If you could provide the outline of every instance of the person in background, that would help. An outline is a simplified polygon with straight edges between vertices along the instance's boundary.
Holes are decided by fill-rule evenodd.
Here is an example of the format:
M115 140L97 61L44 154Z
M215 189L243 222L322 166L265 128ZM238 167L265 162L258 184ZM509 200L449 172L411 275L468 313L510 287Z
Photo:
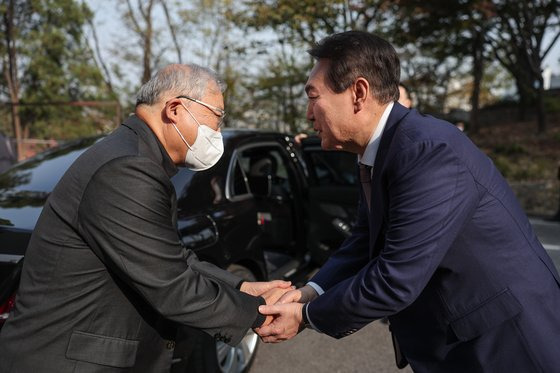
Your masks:
M398 103L399 93L400 63L394 48L382 38L365 32L350 31L326 37L309 52L316 60L305 87L308 99L307 117L320 137L322 149L353 151L358 157L362 188L357 221L350 236L304 287L287 293L274 305L260 306L261 312L275 318L272 323L256 330L265 342L277 342L291 338L306 326L336 338L348 336L375 320L388 316L394 341L397 365L402 368L408 363L415 372L554 372L560 367L560 281L557 270L533 231L527 217L504 178L484 153L450 123L408 109Z
M457 121L455 124L455 125L460 131L464 132L465 130L465 123L462 121Z
M399 95L398 102L403 106L407 108L412 108L412 101L409 90L408 89L403 83L399 83Z
M291 286L287 281L247 282L209 263L200 261L194 252L184 247L177 232L176 195L170 179L183 165L197 172L211 167L222 157L223 147L220 126L225 116L221 83L212 71L196 65L171 65L164 68L140 88L135 111L117 130L94 145L78 158L61 179L47 200L28 246L15 306L0 334L0 372L105 372L109 371L165 372L170 370L178 327L183 326L199 329L228 344L237 345L250 328L261 327L266 320L258 311L259 305L276 301Z
M298 133L298 134L294 136L294 140L297 145L301 145L303 139L308 138L308 134L301 132L303 133Z

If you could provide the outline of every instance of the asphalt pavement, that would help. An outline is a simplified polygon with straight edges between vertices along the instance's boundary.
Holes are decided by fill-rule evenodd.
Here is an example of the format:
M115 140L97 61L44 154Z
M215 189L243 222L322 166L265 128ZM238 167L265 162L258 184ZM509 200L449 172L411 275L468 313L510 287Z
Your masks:
M530 221L536 233L547 252L552 259L557 269L560 271L560 221L550 221L540 218L531 218Z
M375 321L366 327L348 337L338 340L311 330L304 330L294 339L278 344L267 344L261 343L252 367L249 373L297 373L301 372L312 373L318 372L339 373L364 373L368 372L383 373L394 373L398 372L411 373L410 367L400 370L395 366L393 348L387 325L383 324L379 321Z
M400 370L394 365L394 354L388 326L377 320L351 336L338 340L311 330L305 330L292 340L277 344L268 344L260 343L256 357L249 373L294 373L305 372L312 373L316 372L343 373L365 372L380 373L412 373L410 367ZM529 219L540 239L560 272L560 222L553 222L540 218Z

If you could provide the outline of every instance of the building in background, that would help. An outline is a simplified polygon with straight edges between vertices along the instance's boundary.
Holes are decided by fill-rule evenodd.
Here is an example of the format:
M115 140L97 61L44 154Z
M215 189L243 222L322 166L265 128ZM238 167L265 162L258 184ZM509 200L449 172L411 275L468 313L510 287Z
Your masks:
M552 73L552 69L550 67L546 67L543 72L544 88L546 90L560 89L560 75L557 75Z

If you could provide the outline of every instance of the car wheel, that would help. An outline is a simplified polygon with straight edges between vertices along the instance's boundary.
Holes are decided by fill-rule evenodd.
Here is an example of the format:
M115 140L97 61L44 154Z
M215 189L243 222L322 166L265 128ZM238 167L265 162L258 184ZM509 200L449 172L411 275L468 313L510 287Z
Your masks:
M256 333L255 334L251 328L245 336L239 344L233 347L222 342L216 342L216 348L218 364L220 371L224 373L238 373L245 372L250 366L256 353L259 339ZM256 281L255 277L249 269L239 265L231 265L228 269L228 271L242 278L247 281Z
M179 329L178 341L187 341L184 343L179 343L177 351L179 346L183 347L187 350L191 348L190 352L179 353L178 356L183 356L172 367L172 373L239 373L246 372L250 366L255 355L259 340L257 335L250 329L240 343L233 347L222 342L216 341L209 335L195 328L190 328L187 330ZM255 276L247 268L237 265L231 265L227 270L248 281L255 281Z

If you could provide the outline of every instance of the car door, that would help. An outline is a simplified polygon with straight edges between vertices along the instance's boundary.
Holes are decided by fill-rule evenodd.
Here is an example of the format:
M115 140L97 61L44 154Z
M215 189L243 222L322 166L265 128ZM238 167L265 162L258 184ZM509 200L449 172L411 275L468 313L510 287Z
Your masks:
M238 159L247 177L250 190L257 202L257 224L261 227L267 248L283 250L287 250L294 245L294 233L295 229L293 225L294 205L293 189L281 148L276 145L254 145L239 152Z
M302 141L300 149L307 168L309 188L309 225L307 242L312 259L316 264L321 265L338 248L345 238L349 236L351 227L356 217L359 194L359 187L357 169L357 156L352 153L337 151L327 151L322 149L320 145L320 139L316 137L310 137Z
M301 248L305 245L303 238L303 222L302 206L298 206L296 202L301 200L301 196L297 195L296 175L290 157L278 142L270 141L271 142L255 143L239 149L237 153L237 160L246 177L249 190L254 197L257 209L255 218L260 231L260 241L265 257L271 278L279 277L273 272L284 275L291 269L299 266L298 256L302 252Z

